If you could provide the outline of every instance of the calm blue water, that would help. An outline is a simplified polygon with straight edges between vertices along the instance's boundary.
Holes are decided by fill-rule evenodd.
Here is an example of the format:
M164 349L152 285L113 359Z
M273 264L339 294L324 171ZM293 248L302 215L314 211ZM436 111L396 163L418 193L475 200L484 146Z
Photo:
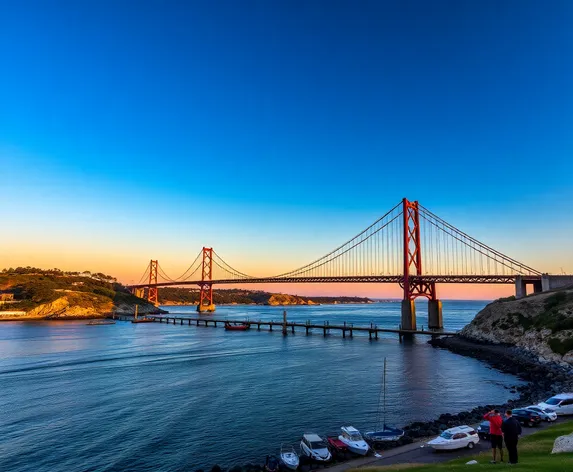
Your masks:
M297 442L303 432L333 433L346 423L364 430L374 427L384 357L388 358L388 411L392 423L400 425L483 404L504 402L511 397L506 387L520 383L514 378L491 369L480 362L427 346L425 337L401 345L393 334L372 342L364 335L344 340L337 333L325 338L321 334L284 336L279 332L227 332L223 329L153 323L137 325L125 322L104 326L88 326L82 321L57 322L5 322L0 325L0 471L184 471L218 464L226 466L261 460L269 453L276 453L282 442ZM399 325L399 304L333 305L288 307L289 320L370 323L392 327ZM444 318L447 329L461 329L485 303L481 302L444 302ZM217 318L281 319L283 307L219 306ZM196 316L192 307L169 307L172 313ZM428 325L420 303L418 324Z

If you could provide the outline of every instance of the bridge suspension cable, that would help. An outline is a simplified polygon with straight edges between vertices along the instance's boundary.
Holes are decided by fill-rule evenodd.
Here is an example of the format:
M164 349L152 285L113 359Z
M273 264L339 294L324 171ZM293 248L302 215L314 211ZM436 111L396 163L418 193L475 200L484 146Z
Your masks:
M357 235L319 259L296 269L271 277L277 279L300 277L338 277L358 275L368 276L373 275L398 275L400 271L400 256L402 245L400 230L401 203L398 203L389 211Z
M424 274L442 275L541 275L541 272L503 254L461 231L419 204L419 214L421 219L422 233L422 249Z
M197 272L201 267L201 262L200 257L203 255L201 250L197 255L195 259L187 269L179 277L173 278L167 275L166 271L158 264L158 275L163 279L169 282L182 282L190 280Z
M136 285L140 285L141 284L148 278L149 273L149 269L150 263L148 263L139 281Z
M218 273L222 271L223 275L227 276L222 278L239 279L249 279L254 277L246 274L236 269L231 266L220 256L213 249L213 262L219 270L215 270L218 277L220 277Z

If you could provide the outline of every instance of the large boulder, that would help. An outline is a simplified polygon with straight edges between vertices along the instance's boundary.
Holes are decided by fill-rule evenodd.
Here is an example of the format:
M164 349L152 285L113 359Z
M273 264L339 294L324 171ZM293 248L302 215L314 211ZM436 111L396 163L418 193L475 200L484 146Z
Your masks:
M561 453L569 453L573 452L573 433L568 435L567 435L556 438L552 452L552 454Z

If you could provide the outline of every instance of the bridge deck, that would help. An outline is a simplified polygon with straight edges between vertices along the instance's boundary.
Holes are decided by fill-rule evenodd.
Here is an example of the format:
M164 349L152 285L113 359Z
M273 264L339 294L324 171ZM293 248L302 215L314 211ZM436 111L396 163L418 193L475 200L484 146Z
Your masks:
M399 336L415 334L433 336L452 336L458 333L451 331L423 329L419 330L408 330L397 328L381 328L374 324L367 326L355 326L350 323L345 323L341 325L334 325L327 322L323 324L293 322L248 320L230 320L210 318L197 318L166 316L146 316L156 322L163 323L163 322L190 326L219 327L224 327L225 322L248 324L250 328L255 328L260 331L261 327L268 327L269 331L273 331L273 328L285 329L293 334L295 333L295 328L304 328L307 334L314 329L323 331L325 337L331 330L340 331L345 338L347 333L352 337L354 331L368 333L371 339L373 335L377 340L379 333L391 333L398 334ZM129 317L113 315L111 317L115 319L126 320L132 320L134 317Z
M403 283L403 275L372 275L370 276L350 276L296 277L244 278L216 279L205 281L198 280L192 281L179 281L152 283L145 283L126 286L132 289L141 288L156 287L180 286L209 284L213 285L226 284L248 284L271 283ZM482 275L468 274L466 275L437 275L409 276L410 280L436 283L489 284L514 284L519 275ZM525 281L532 282L541 280L541 275L524 275L520 277Z

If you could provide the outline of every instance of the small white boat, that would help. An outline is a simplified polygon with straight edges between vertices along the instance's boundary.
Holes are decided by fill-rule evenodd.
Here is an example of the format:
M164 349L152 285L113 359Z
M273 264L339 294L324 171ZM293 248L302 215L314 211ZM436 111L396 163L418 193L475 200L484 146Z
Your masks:
M290 470L296 470L299 466L299 457L295 450L293 446L289 445L281 445L280 454L280 461L284 466L286 468Z
M345 444L350 452L363 456L367 454L370 448L358 430L352 426L346 426L341 428L342 433L339 435L338 439Z
M329 462L332 458L326 442L318 435L313 433L308 433L303 435L300 445L301 453L307 456L310 460L322 463Z

